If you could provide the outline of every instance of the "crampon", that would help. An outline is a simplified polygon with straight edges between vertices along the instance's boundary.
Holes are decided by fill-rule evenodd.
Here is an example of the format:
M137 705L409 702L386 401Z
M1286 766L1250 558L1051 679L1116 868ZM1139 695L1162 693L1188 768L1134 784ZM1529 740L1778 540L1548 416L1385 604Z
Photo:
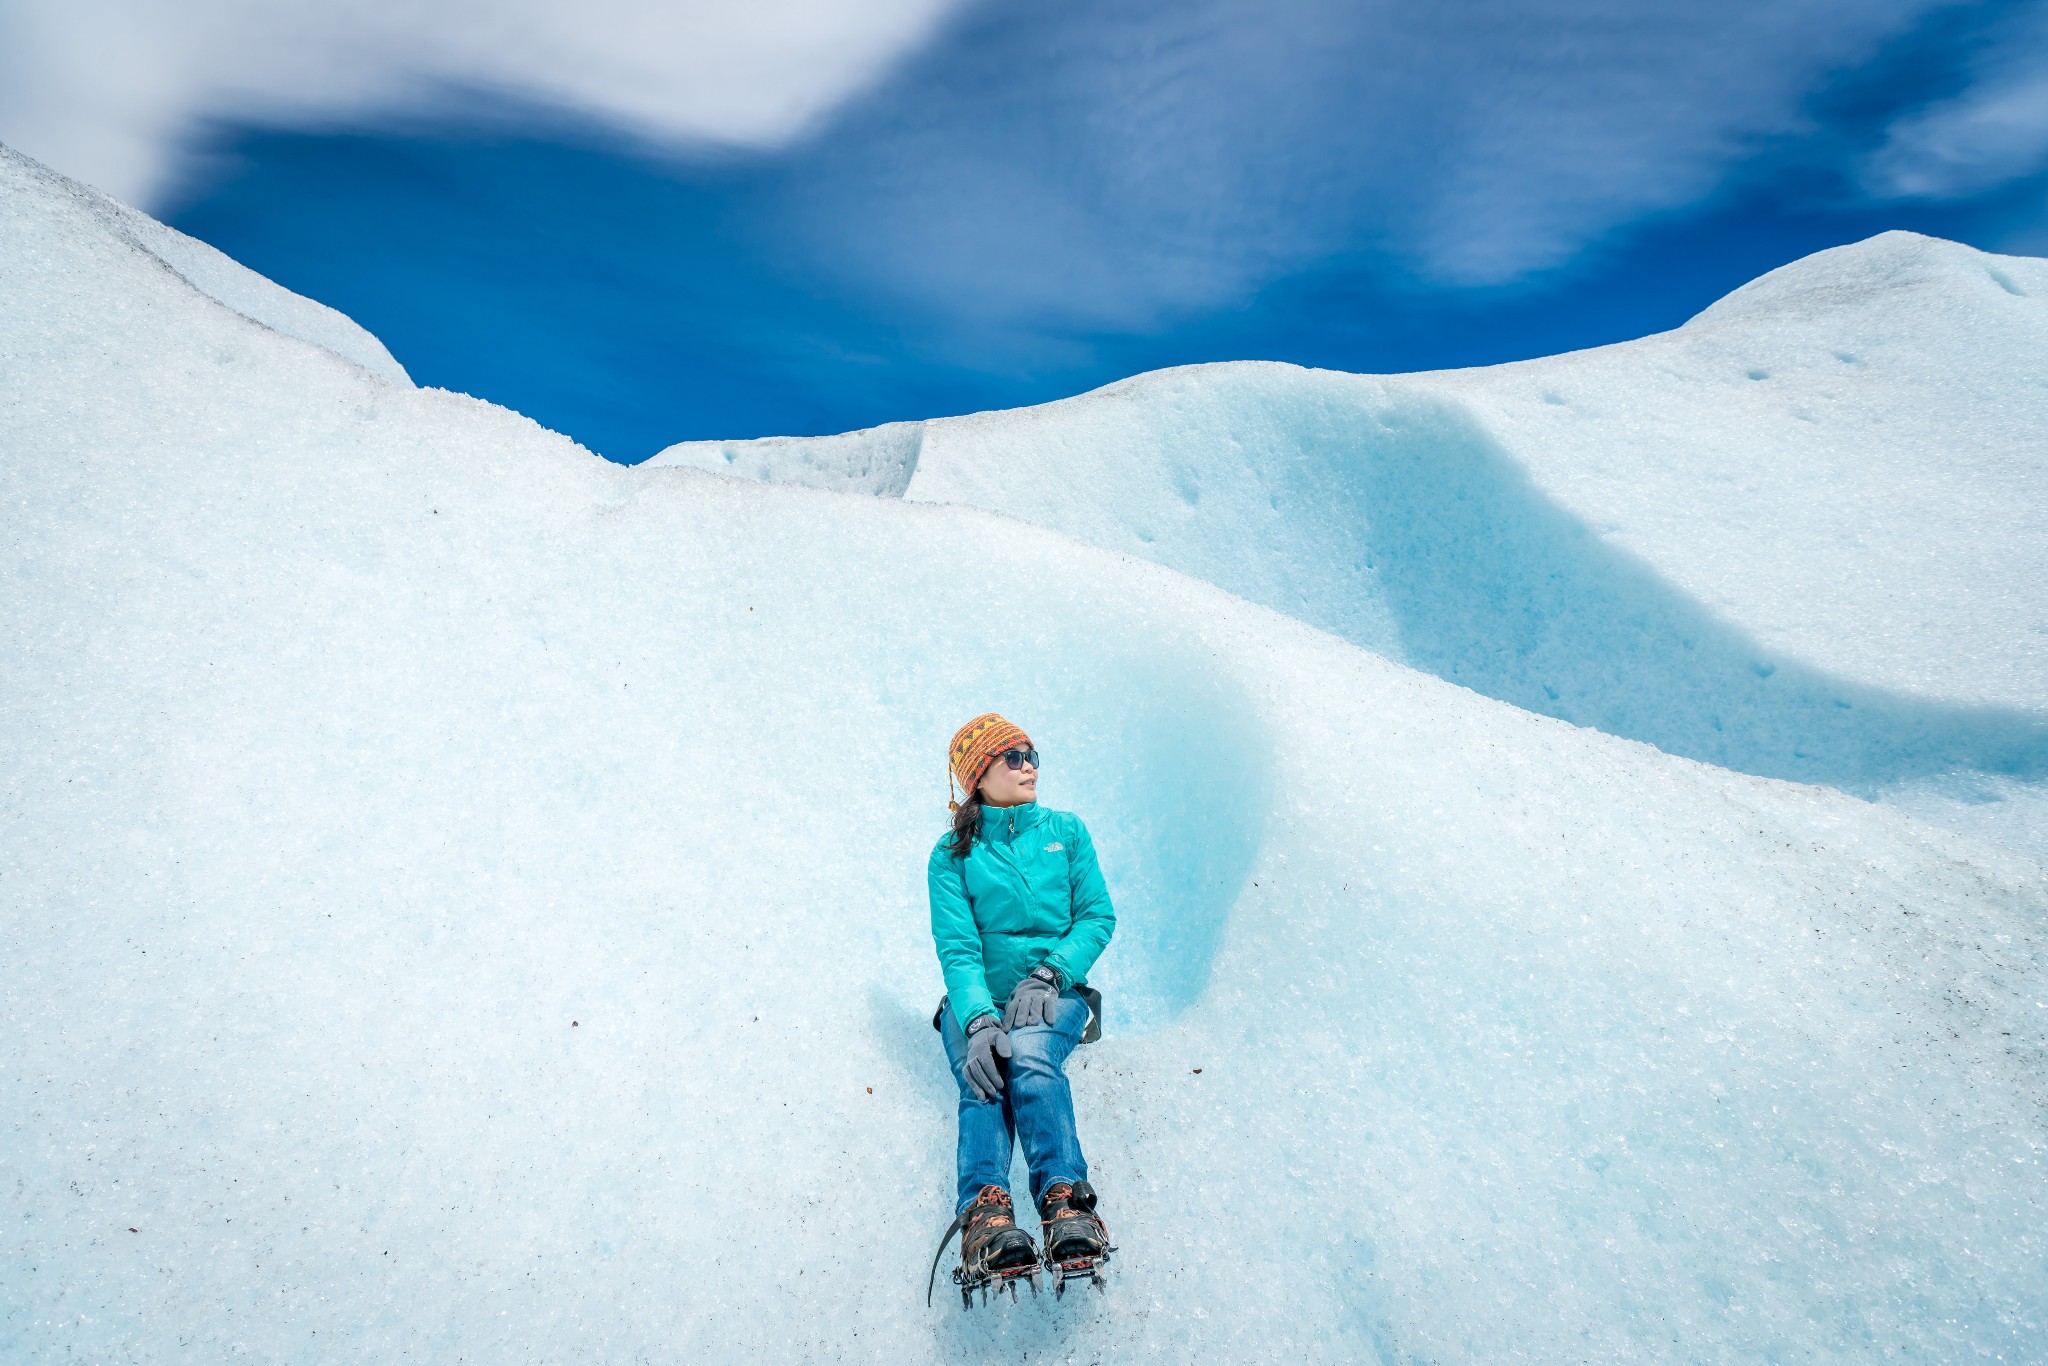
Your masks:
M961 1262L951 1274L962 1295L963 1307L972 1308L978 1290L985 1305L989 1295L1007 1289L1014 1301L1020 1282L1028 1283L1034 1295L1038 1293L1042 1265L1029 1234L1015 1225L1009 1195L998 1186L987 1186L967 1209L963 1210L946 1232L934 1256L928 1287L928 1305L936 1278L937 1265L954 1233L962 1231Z
M1085 1280L1100 1291L1104 1288L1104 1268L1115 1249L1110 1243L1105 1226L1095 1212L1096 1194L1087 1181L1059 1182L1047 1187L1040 1204L1044 1247L1043 1262L1057 1298L1068 1286Z
M973 1308L977 1290L985 1306L991 1293L999 1295L1007 1288L1013 1301L1017 1298L1019 1283L1027 1283L1034 1297L1039 1293L1041 1270L1039 1262L1035 1259L1030 1263L1010 1268L986 1269L971 1273L965 1266L954 1269L953 1278L960 1288L964 1308Z

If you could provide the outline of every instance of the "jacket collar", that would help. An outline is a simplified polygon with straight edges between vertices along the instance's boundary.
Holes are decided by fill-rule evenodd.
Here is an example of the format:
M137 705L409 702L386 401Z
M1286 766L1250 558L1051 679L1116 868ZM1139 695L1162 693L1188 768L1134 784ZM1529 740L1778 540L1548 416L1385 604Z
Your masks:
M1005 842L1029 830L1039 822L1043 811L1035 800L1010 807L984 807L981 820L981 833L984 838Z

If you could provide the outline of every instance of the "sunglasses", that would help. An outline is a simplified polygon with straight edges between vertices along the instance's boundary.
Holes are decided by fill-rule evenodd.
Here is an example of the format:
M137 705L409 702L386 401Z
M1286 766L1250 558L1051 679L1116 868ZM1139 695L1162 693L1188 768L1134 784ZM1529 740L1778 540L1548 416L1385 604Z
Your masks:
M1003 752L1001 757L1008 769L1017 771L1027 763L1035 769L1039 764L1039 752L1034 748L1020 750L1012 748Z

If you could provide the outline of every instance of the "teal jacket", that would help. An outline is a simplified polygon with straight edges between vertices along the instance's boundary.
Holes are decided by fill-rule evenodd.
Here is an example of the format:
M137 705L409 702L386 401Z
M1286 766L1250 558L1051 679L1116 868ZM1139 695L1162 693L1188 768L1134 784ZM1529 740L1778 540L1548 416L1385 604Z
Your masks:
M954 836L949 830L933 849L927 869L932 930L951 1006L963 1027L982 1014L999 1010L1015 986L1038 964L1051 963L1069 987L1080 985L1114 933L1114 913L1086 827L1077 816L1028 803L1011 808L985 808L980 832L963 860L953 856Z

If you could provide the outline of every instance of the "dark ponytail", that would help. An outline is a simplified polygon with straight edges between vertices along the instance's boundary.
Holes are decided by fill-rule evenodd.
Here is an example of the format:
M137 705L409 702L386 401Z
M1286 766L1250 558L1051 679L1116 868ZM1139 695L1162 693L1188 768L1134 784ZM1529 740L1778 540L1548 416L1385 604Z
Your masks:
M955 810L952 825L954 840L951 852L955 859L965 859L980 829L983 807L978 790L968 794Z

